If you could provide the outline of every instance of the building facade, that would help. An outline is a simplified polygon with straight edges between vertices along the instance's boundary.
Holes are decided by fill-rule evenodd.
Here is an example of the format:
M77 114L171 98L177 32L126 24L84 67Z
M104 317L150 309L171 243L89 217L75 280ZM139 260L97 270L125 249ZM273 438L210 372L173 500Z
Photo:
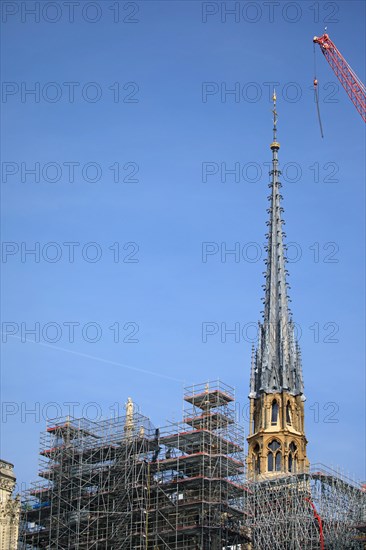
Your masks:
M20 501L19 497L13 498L13 493L16 481L16 478L13 469L13 464L3 460L0 460L0 550L15 550L17 547L20 507Z

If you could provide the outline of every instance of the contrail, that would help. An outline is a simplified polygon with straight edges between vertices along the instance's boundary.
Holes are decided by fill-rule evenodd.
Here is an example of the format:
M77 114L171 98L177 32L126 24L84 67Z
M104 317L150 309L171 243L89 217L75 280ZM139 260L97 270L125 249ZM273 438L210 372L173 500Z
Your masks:
M79 356L85 358L111 365L120 367L134 371L157 377L162 378L181 383L185 382L181 379L151 371L137 367L120 363L100 357L95 356L88 354L49 344L41 342L36 342L29 339L25 339L25 342L36 344L53 349L64 352ZM12 335L7 335L8 338L9 336L20 340L21 338L20 336Z

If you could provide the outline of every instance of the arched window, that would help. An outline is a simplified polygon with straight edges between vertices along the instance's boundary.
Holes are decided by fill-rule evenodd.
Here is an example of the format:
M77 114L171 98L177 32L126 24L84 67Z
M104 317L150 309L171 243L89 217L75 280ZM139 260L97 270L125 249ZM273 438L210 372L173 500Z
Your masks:
M273 453L269 451L267 463L267 468L269 472L272 472L273 470Z
M276 471L281 471L282 461L282 455L280 451L278 452L277 453L275 459L275 467Z
M295 443L293 442L291 442L289 446L290 454L289 452L288 459L288 471L291 472L295 472L296 470L296 455L297 447Z
M253 451L252 463L254 472L257 474L260 474L260 458L259 454L260 448L258 443L257 443L254 448Z
M287 402L286 409L286 423L289 425L293 424L292 423L292 415L291 406L289 402Z
M275 452L279 449L281 445L280 444L277 440L273 440L268 446L271 451Z
M268 446L269 450L267 460L267 468L269 472L275 471L281 471L282 462L281 445L277 440L272 440Z
M277 401L275 399L272 401L271 418L271 423L272 425L277 424L278 417L278 413L279 409Z

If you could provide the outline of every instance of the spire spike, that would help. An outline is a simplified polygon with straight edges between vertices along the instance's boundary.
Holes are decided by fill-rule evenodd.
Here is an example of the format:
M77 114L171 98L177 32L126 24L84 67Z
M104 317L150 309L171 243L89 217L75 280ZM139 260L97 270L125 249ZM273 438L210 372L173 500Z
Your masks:
M251 398L256 396L255 385L255 375L256 365L255 348L253 343L252 345L251 364L251 368L250 387L250 394Z
M260 335L258 349L256 354L252 353L250 392L251 397L258 395L261 391L269 393L288 391L294 395L302 395L303 391L301 360L297 343L294 347L295 338L294 329L288 304L289 300L287 293L288 289L284 237L281 201L282 197L280 192L281 184L279 180L281 173L279 169L278 152L281 144L277 141L277 126L278 118L276 93L273 89L273 140L270 146L272 153L272 166L269 174L271 179L269 185L271 192L268 198L270 204L267 210L269 215L267 237L267 253L264 292L264 306L263 321L260 325Z
M276 106L277 99L275 90L274 88L272 97L273 105L273 142L275 142L277 141L276 137L277 139L276 133L277 135L277 123L278 117L277 113Z

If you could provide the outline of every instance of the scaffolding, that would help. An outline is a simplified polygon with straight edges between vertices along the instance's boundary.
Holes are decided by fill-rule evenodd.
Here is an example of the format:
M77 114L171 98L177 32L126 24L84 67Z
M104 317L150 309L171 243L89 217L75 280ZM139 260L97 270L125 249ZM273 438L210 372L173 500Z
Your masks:
M184 398L185 407L183 421L171 424L159 431L159 446L151 463L152 481L150 495L151 548L156 549L185 550L205 550L240 549L249 548L250 532L245 520L246 496L247 492L244 481L244 431L235 419L234 389L220 382L185 387Z
M365 493L359 484L320 464L315 464L309 473L287 474L248 483L248 519L253 531L253 547L257 550L296 550L303 547L309 550L362 550L366 541L365 532L366 523L365 508Z
M183 396L186 407L183 421L157 430L147 418L134 412L132 402L128 400L126 416L98 422L70 418L53 420L41 437L40 454L41 466L39 474L43 480L33 484L23 496L20 536L20 549L85 550L189 550L244 549L249 537L244 518L246 489L244 484L243 429L235 422L234 390L220 382L187 388Z
M92 422L85 419L68 418L55 420L41 436L40 462L41 466L39 474L44 480L33 484L24 495L21 514L20 549L98 549L145 549L147 496L146 489L147 463L156 445L154 437L155 430L148 418L134 412L130 417L120 417L99 422Z

